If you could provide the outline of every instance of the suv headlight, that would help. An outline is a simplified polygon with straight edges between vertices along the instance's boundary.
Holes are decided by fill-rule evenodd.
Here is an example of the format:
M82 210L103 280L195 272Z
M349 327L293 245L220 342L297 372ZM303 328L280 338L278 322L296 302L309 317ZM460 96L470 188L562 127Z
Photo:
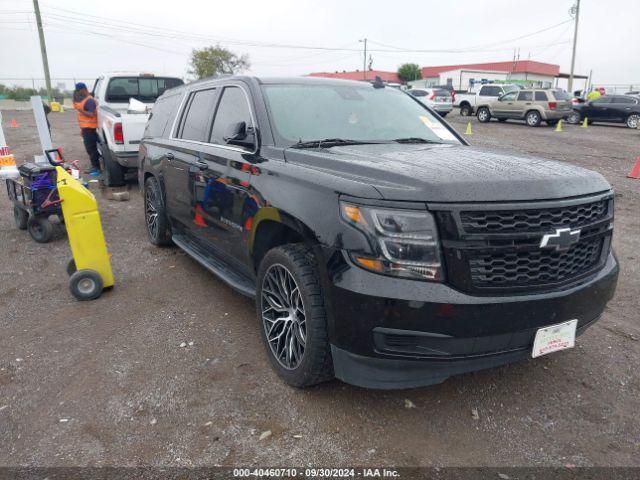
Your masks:
M349 252L351 259L362 268L383 274L406 278L433 281L443 281L443 275L437 231L433 216L428 211L414 211L362 206L340 201L341 217L348 223L365 234L376 253L374 257L358 252Z

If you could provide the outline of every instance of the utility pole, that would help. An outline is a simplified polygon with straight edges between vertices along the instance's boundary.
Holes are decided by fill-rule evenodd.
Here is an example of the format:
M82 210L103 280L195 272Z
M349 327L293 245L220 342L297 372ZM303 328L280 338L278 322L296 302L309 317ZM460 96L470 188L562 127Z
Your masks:
M363 38L365 39L359 40L359 41L364 44L363 67L363 79L366 80L367 64L367 38Z
M573 86L574 72L576 52L578 31L579 18L580 6L580 0L576 0L576 4L569 10L571 14L575 15L574 35L573 40L573 46L569 79L568 82L568 90L570 94L573 90Z
M34 8L39 36L40 46L43 64L47 94L49 102L53 101L52 95L51 82L47 54L45 41L39 5L37 0L33 0Z

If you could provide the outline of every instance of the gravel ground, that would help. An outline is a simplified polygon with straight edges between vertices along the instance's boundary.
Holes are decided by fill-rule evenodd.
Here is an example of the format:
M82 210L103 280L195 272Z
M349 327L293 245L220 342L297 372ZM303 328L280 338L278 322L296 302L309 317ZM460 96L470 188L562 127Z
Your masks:
M454 377L437 386L403 391L369 391L334 382L300 392L284 385L269 368L251 302L230 289L177 249L156 249L146 240L141 199L134 184L130 202L114 202L97 196L118 285L96 301L79 303L69 295L65 265L71 254L61 227L52 243L40 246L14 227L9 201L2 193L0 203L0 466L84 466L325 465L467 466L610 465L640 466L640 385L637 367L640 361L640 269L640 181L625 178L640 150L640 132L617 126L566 127L561 134L548 127L530 128L514 122L482 124L471 118L474 133L470 143L563 160L600 171L617 190L615 246L622 267L617 294L600 321L580 338L576 349L505 367ZM3 112L8 143L21 163L38 150L32 112ZM55 144L63 147L66 157L87 162L73 113L50 114ZM453 113L449 120L462 133L468 121ZM9 120L16 117L20 127L9 129Z

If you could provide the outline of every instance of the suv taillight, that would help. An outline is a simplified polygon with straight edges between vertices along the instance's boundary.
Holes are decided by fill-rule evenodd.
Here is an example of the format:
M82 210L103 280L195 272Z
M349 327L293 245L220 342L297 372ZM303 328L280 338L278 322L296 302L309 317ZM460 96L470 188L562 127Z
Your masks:
M122 123L119 122L114 124L113 130L114 136L114 140L116 144L124 144L124 137L123 132Z
M549 109L551 110L555 110L557 107L557 102L548 102Z

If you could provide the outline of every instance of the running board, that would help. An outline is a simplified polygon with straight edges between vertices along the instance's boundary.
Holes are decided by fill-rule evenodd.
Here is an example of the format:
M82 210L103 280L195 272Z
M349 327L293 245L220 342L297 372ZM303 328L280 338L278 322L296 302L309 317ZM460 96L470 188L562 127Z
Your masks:
M256 293L255 288L255 283L249 278L235 271L222 260L202 247L198 244L184 235L178 234L174 234L172 237L173 242L199 263L206 268L224 282L240 293L250 298L254 298Z

